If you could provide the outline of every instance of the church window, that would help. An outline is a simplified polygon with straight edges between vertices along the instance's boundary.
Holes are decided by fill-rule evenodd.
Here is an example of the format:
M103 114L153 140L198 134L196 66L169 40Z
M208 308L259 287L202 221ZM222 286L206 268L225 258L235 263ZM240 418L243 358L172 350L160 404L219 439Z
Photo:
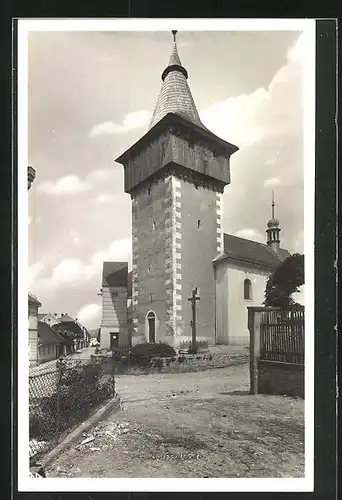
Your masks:
M201 225L201 221L200 218L197 222L197 225L198 229L199 229Z
M251 300L251 281L249 279L245 279L244 282L244 299L247 300Z
M156 228L156 224L155 220L152 224L152 229L155 230Z
M151 265L148 265L148 267L147 272L150 273L151 269Z

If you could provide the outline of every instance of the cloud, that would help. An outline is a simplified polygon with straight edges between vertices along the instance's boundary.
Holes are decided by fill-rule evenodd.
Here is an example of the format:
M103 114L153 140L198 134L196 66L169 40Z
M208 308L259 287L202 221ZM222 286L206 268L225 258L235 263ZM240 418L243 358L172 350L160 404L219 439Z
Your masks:
M131 238L124 238L115 241L112 243L110 245L106 250L97 252L91 256L90 261L92 266L98 266L105 261L128 261L129 270L131 268L132 252L132 242Z
M306 61L305 60L306 48L306 38L304 34L302 33L297 40L295 44L288 49L287 54L287 60L295 64L301 64Z
M150 111L142 110L136 112L130 113L125 116L121 124L119 124L110 121L98 124L92 127L88 135L93 138L105 135L110 135L123 134L130 131L138 128L147 126L149 122L151 115Z
M114 169L115 168L111 169L103 169L93 170L86 178L86 180L92 185L96 185L94 184L98 183L106 182L114 178L116 173Z
M44 181L37 185L38 191L45 194L58 196L63 195L71 195L80 194L93 189L97 184L106 183L106 184L112 180L114 181L117 174L114 168L112 170L108 169L103 169L95 170L86 176L83 180L78 176L74 174L62 177L54 181Z
M70 229L70 233L71 241L72 241L74 245L79 245L81 241L81 238L79 232L74 230L75 229Z
M45 265L40 260L29 267L28 278L28 284L29 288L33 285L45 269Z
M263 235L257 230L253 228L244 228L235 232L235 236L240 237L245 239L249 239L256 242L265 243L265 236Z
M263 138L264 132L257 120L257 114L263 102L269 99L266 89L260 88L249 94L241 94L240 96L229 98L223 101L216 103L202 114L202 120L205 125L217 135L229 141L235 142L241 145L249 146Z
M53 268L51 273L52 283L54 286L65 285L72 284L70 285L78 286L85 281L91 276L91 269L88 265L83 263L82 260L76 259L65 259L60 262L57 266Z
M294 45L287 52L287 62L275 75L267 88L259 88L248 94L243 94L218 102L213 105L202 114L202 120L205 125L216 134L226 140L235 143L239 146L250 146L259 142L266 137L278 137L284 134L294 136L302 130L301 116L302 112L302 102L300 81L301 65L304 59L305 49L304 35L302 34Z
M304 251L304 232L303 230L299 232L295 238L292 244L293 250L296 253L303 253Z
M54 291L69 288L78 288L81 286L88 286L93 288L95 294L96 284L100 281L103 263L105 261L111 261L128 262L128 268L131 269L132 261L132 243L131 238L123 238L112 242L105 250L96 252L90 255L88 259L66 258L59 262L56 266L51 269L51 275L38 279L44 269L40 266L32 269L32 277L31 282L37 290Z
M100 305L93 303L94 304L89 304L83 307L78 311L77 316L78 321L82 324L90 328L98 326L101 318L101 309Z
M105 204L114 202L116 197L114 195L107 193L102 193L94 200L96 203L100 203Z
M281 184L281 180L279 178L275 178L275 177L273 178L269 178L264 181L264 187L271 187L276 186L280 184Z
M38 184L37 188L40 192L51 195L67 195L83 193L84 191L88 191L92 187L86 181L82 181L77 175L68 175L57 180L55 183L51 181L45 181Z

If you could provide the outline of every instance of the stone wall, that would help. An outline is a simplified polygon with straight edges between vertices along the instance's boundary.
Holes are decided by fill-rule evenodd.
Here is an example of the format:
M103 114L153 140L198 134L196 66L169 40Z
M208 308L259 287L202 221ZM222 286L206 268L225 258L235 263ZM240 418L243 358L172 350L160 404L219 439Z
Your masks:
M215 279L212 261L221 251L221 225L218 225L218 213L221 203L221 195L205 187L199 186L195 187L192 183L181 180L181 195L179 210L181 214L181 231L182 235L180 252L181 260L181 284L179 308L177 312L179 319L177 323L178 344L183 341L191 340L191 328L192 312L191 305L188 299L191 295L193 287L197 287L200 298L196 305L196 320L197 340L206 341L210 344L214 343L215 333Z
M168 312L173 309L172 269L169 265L172 261L172 244L171 229L167 214L171 214L173 198L172 193L171 180L162 179L142 189L132 200L132 220L133 254L132 279L133 331L132 341L133 345L144 340L149 340L149 333L147 315L151 310L155 315L155 338L156 342L163 341L173 344L173 336L169 335L169 331L166 327L165 319Z
M194 355L184 355L180 354L176 356L167 358L154 358L151 363L151 366L147 368L141 368L117 362L117 374L125 374L140 375L157 372L166 373L179 373L204 371L210 369L221 368L245 364L249 362L249 353L247 349L243 352L229 353L226 352L222 353L201 352Z
M296 364L272 361L264 360L259 360L259 383L258 392L266 394L283 395L304 398L304 366Z
M163 365L161 371L163 373L178 373L189 372L204 371L210 369L221 368L249 363L249 353L247 352L243 354L235 354L221 353L219 354L201 353L194 355L179 355L173 358L163 358Z

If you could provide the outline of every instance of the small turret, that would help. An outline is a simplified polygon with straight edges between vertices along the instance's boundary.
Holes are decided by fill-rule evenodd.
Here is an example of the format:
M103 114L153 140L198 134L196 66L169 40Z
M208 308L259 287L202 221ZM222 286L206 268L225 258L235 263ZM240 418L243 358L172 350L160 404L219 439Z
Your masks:
M273 251L278 252L280 245L280 232L281 230L279 226L279 220L275 218L275 208L274 195L274 191L272 191L272 218L268 221L267 226L266 232L267 234L267 244Z

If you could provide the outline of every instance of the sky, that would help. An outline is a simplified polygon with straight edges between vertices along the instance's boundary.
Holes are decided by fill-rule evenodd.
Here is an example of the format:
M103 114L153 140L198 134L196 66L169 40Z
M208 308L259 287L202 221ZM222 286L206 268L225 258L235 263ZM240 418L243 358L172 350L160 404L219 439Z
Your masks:
M123 167L113 161L146 132L162 82L161 75L168 62L172 46L171 32L122 32L29 32L28 134L29 148L29 163L36 171L36 178L29 192L29 242L30 290L38 296L42 304L40 312L69 313L89 328L99 327L101 319L101 298L98 294L101 286L102 261L107 260L128 261L131 267L131 197L124 192ZM177 32L177 42L180 58L189 75L188 82L202 121L215 134L240 147L231 159L231 184L225 188L223 228L225 232L262 242L266 241L266 224L271 215L271 196L274 189L276 204L275 211L281 227L281 246L292 252L303 252L304 209L303 148L303 78L304 50L303 37L299 31L247 32L194 32Z

